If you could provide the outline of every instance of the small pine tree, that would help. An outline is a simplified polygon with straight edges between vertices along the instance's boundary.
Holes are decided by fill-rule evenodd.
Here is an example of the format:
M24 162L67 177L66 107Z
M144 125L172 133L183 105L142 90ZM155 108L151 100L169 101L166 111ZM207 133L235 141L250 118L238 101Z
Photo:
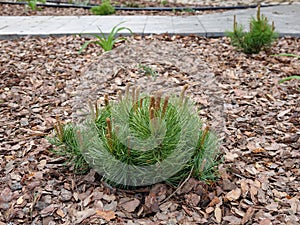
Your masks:
M270 48L272 44L278 36L278 34L275 30L274 21L272 25L268 24L268 20L266 16L260 14L260 5L258 5L256 20L253 16L250 22L250 31L245 33L243 26L238 24L236 21L236 16L234 16L233 32L226 32L226 34L231 40L231 44L239 49L237 50L242 50L244 53L249 54L255 53L255 54L259 53L263 49Z

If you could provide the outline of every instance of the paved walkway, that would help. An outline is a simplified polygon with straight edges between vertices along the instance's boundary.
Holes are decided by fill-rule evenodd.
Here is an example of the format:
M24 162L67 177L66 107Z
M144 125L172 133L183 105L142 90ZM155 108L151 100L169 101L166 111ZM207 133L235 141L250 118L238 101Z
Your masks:
M131 29L134 33L143 35L164 33L175 34L184 34L182 35L195 34L209 37L216 36L223 36L226 30L232 30L233 19L233 15L237 15L237 20L247 28L251 17L256 15L256 9L248 9L244 10L237 10L220 13L210 14L195 16L107 16L62 16L58 17L54 16L11 17L0 16L0 39L11 38L30 35L37 36L45 36L54 35L52 36L79 34L86 34L99 33L98 27L100 27L104 33L109 33L114 26L121 22L125 22L121 25ZM282 37L287 35L300 37L300 4L289 5L269 7L261 9L262 13L269 18L269 21L274 21L276 29ZM123 31L123 34L128 34L128 31Z

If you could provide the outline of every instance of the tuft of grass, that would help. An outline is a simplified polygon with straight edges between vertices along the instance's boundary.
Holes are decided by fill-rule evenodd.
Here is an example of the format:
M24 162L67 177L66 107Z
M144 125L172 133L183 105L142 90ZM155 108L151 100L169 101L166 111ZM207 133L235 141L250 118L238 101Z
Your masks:
M263 15L261 15L260 10L260 5L258 5L256 20L253 16L250 22L250 28L249 32L245 32L243 26L237 24L235 15L234 18L233 31L231 32L227 31L226 34L231 40L231 44L237 48L237 49L242 51L247 54L255 54L259 53L262 49L266 49L270 48L272 44L278 36L278 34L275 30L274 22L270 25L267 18Z
M110 1L108 0L104 0L101 5L95 6L94 5L91 9L91 12L95 15L110 15L115 13L115 9L114 6L112 6Z
M203 180L214 180L217 176L218 138L209 128L204 126L194 109L194 104L185 96L186 86L178 97L174 96L164 96L159 92L153 95L140 94L140 89L133 87L131 91L127 85L124 97L119 93L119 102L110 102L105 95L105 107L91 106L91 115L82 125L68 129L57 129L55 142L51 142L62 147L62 151L73 154L75 160L84 157L85 162L79 161L83 165L87 164L103 176L103 180L112 185L124 188L129 188L148 185L163 181L176 186L190 176Z
M112 28L111 32L106 36L99 27L100 35L94 34L95 35L91 35L98 39L96 40L92 40L85 42L81 48L78 53L81 54L84 49L90 44L92 44L92 43L100 46L104 51L108 51L112 50L115 44L122 41L127 40L125 37L117 37L118 33L123 30L127 30L128 31L132 34L132 30L126 27L117 27L121 24L125 22L122 22Z

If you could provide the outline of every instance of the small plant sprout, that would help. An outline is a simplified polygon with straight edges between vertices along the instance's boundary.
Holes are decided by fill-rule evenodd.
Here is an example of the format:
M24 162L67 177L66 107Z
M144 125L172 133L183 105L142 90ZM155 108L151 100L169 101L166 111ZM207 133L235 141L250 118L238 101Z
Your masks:
M300 76L299 76L293 75L295 76L290 76L282 79L278 82L280 83L284 83L283 82L292 80L293 79L300 79Z
M30 10L36 11L34 10L39 10L39 8L37 6L38 3L46 3L46 0L27 0L28 4L27 2L28 6L32 9Z
M182 11L183 12L191 13L195 12L195 9L191 8L183 8Z
M278 56L289 57L293 57L299 59L300 59L300 55L285 53L281 53L283 54L276 54L272 56Z
M284 78L279 81L279 84L283 83L287 81L289 81L295 79L299 79L300 81L300 76L296 75L292 75L294 76L291 76ZM281 53L283 54L276 54L272 56L278 56L289 57L293 57L299 59L300 59L300 55L285 53Z
M115 8L112 6L110 1L108 0L104 0L101 5L95 6L94 5L91 9L91 12L95 15L110 15L115 13Z
M159 91L151 95L140 93L140 87L127 85L124 97L119 93L118 101L108 101L108 96L105 96L105 105L95 110L96 104L89 104L92 112L82 125L70 125L59 128L62 122L58 121L58 123L54 144L61 146L61 153L73 154L77 168L81 159L85 160L83 165L88 165L100 174L104 181L112 185L124 188L133 188L139 186L146 186L163 181L176 186L191 176L205 180L214 180L217 176L216 170L218 151L218 138L209 128L203 124L195 111L193 103L186 97L187 84L179 96L165 96Z
M164 6L168 4L168 0L161 0L161 4Z
M154 80L158 77L158 72L156 70L149 66L148 65L138 64L139 70L140 68L140 73L141 73L147 76L151 76Z
M117 27L121 24L125 22L122 22L112 28L111 32L106 36L99 27L100 35L95 35L97 34L92 35L98 40L92 40L85 42L79 51L79 54L83 53L82 52L88 45L93 43L94 44L101 46L101 47L104 51L108 51L112 50L115 44L119 42L127 40L127 38L123 37L117 37L118 33L123 30L127 30L128 31L132 34L132 30L126 27Z
M125 5L126 7L135 8L139 8L142 6L137 3L132 1L128 1L130 2L126 2Z
M231 40L231 44L237 48L238 50L242 50L245 54L250 54L254 53L255 54L259 53L262 49L266 49L270 48L272 44L278 36L278 34L275 30L274 22L270 25L267 18L260 13L260 4L258 7L256 19L253 17L251 18L249 32L245 32L243 26L238 24L236 20L236 16L234 16L233 28L233 32L226 32L226 34Z

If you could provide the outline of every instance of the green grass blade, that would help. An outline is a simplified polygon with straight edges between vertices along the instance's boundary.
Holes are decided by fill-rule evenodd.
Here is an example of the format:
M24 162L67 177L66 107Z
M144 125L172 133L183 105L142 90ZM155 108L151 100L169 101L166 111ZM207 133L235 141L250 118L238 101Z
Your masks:
M285 53L281 53L283 54L275 54L271 56L280 56L293 57L300 59L300 55Z
M293 76L292 76L284 78L279 81L279 85L280 84L284 82L289 81L293 79L300 79L300 76L295 76L297 75Z
M78 54L81 54L84 49L90 44L96 41L92 40L91 40L86 42L85 42L81 48L78 52Z

